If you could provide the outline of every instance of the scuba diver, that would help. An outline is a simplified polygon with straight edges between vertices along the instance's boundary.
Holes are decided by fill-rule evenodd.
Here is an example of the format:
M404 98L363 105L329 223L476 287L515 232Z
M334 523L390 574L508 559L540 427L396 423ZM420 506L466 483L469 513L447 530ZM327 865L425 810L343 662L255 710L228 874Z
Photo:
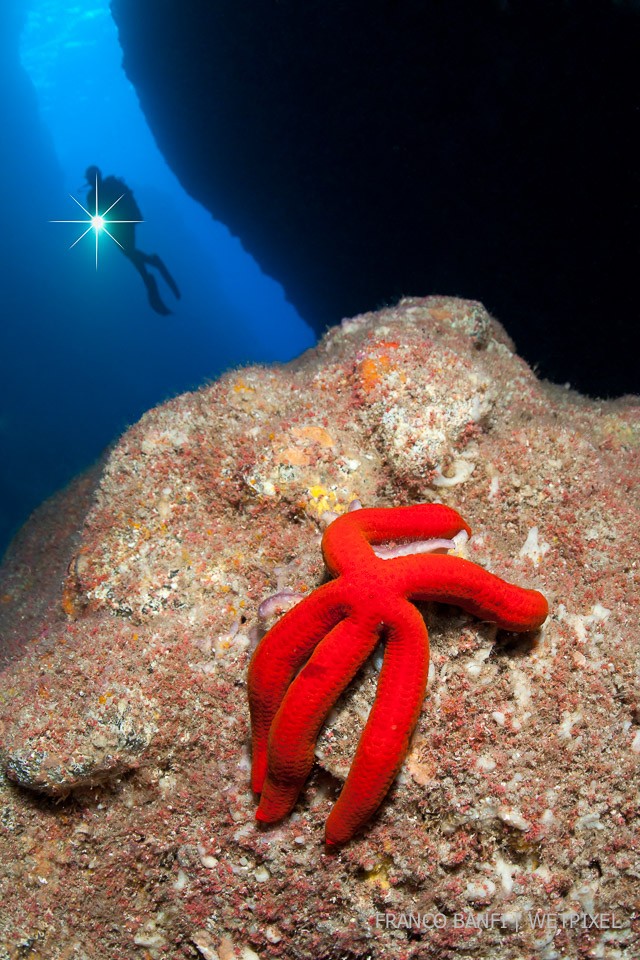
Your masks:
M156 254L147 254L137 249L135 235L136 222L142 222L142 215L131 190L121 179L114 176L103 178L100 169L93 164L85 171L85 177L90 187L87 199L88 210L96 210L97 214L105 216L108 232L117 243L124 254L132 263L142 278L146 288L150 307L159 314L168 316L171 312L162 301L155 278L147 271L147 265L156 268L170 288L176 298L180 298L180 291L161 258Z

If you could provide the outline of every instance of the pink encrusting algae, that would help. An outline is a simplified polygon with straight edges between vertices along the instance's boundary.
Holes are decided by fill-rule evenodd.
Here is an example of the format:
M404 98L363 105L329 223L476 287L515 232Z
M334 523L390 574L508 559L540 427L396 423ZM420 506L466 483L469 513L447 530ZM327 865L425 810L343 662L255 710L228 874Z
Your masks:
M286 367L248 367L148 412L116 445L102 466L37 512L12 546L0 571L0 635L6 660L1 677L0 958L39 960L297 958L399 960L474 958L636 958L640 953L637 887L640 865L637 808L640 745L637 533L640 412L637 400L594 401L536 379L500 327L478 303L431 296L347 321L329 331L317 347ZM285 607L318 587L326 576L319 547L327 516L344 514L354 500L366 508L442 502L468 519L474 536L446 548L509 582L544 593L550 614L539 633L515 636L449 606L421 605L432 642L428 689L409 752L394 786L368 826L336 853L323 846L323 826L344 781L376 690L381 656L377 650L332 711L316 745L316 765L291 816L271 828L256 824L250 777L247 668L256 643Z

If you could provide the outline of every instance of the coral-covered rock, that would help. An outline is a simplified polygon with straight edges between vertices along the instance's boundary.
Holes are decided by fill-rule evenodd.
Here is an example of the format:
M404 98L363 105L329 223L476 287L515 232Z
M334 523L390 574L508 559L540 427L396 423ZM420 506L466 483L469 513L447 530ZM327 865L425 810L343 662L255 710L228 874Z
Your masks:
M0 678L3 777L0 852L1 939L8 957L117 957L454 958L464 951L479 957L637 956L637 807L640 736L637 682L638 618L635 544L640 406L631 398L600 404L535 379L501 328L477 303L433 297L345 321L299 360L278 368L249 367L150 411L120 439L105 463L91 508L80 529L94 478L35 515L10 552L0 575L0 631L9 661ZM379 658L373 658L330 716L317 747L318 764L292 816L268 830L255 823L256 800L250 791L246 675L251 650L268 625L257 613L262 600L281 590L304 595L324 579L319 541L327 511L342 513L354 498L371 507L440 500L458 509L474 528L465 555L512 582L544 591L551 615L538 635L514 638L453 608L424 606L432 644L431 679L413 744L397 783L367 829L337 854L323 848L323 828L375 693Z

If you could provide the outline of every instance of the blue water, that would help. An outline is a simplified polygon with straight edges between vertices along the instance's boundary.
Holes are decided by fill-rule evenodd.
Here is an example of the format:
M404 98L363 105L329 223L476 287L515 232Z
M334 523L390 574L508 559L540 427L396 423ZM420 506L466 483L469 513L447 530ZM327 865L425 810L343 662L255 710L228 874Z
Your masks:
M122 56L107 0L82 4L62 0L23 0L24 20L19 57L37 99L39 126L34 130L23 106L33 91L16 83L15 96L8 98L4 152L0 165L5 187L3 218L6 254L0 266L3 306L0 323L0 555L11 535L39 502L92 462L110 442L149 407L240 364L291 359L315 342L313 333L287 301L280 286L262 273L237 239L186 193L163 160L121 66ZM93 232L69 250L86 226L49 222L86 217L69 195L85 203L84 171L90 163L123 178L133 190L145 221L137 227L138 248L161 255L182 291L179 303L161 283L161 295L174 314L160 317L148 306L143 282L112 241L101 238L97 271Z

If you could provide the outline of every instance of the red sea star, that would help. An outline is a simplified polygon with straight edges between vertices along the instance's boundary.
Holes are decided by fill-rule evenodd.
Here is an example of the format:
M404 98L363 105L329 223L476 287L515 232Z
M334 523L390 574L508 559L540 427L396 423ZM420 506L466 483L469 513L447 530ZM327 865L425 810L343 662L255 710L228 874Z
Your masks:
M451 537L470 528L454 510L443 505L421 504L416 506L357 510L336 518L325 531L321 545L327 568L337 578L320 587L284 615L262 639L250 663L248 683L253 749L252 787L261 797L256 819L269 823L290 813L313 765L316 738L330 709L378 643L381 630L387 642L375 700L343 789L327 821L325 838L328 845L345 843L371 816L385 796L404 759L425 693L429 660L429 641L424 619L410 601L435 601L454 605L509 632L537 629L547 617L548 603L541 593L511 585L472 562L453 556L422 553L380 560L371 546L387 541L408 541Z

